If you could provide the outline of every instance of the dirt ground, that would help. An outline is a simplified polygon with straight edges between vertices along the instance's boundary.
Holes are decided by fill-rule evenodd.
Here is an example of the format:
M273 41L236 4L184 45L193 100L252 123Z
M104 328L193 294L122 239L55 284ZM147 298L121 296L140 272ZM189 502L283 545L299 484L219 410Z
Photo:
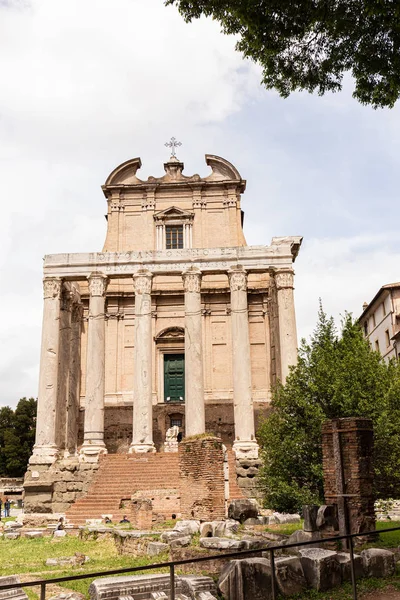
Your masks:
M376 590L360 596L358 600L400 600L400 591L396 589L389 585L385 590Z

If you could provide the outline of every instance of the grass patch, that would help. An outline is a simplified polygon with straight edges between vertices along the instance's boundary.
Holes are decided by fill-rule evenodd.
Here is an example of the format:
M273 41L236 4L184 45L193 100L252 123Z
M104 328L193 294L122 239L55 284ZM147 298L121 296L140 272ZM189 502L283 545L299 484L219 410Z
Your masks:
M69 536L56 541L52 538L46 538L8 540L4 539L0 540L0 563L2 567L0 571L0 576L15 574L23 576L26 581L30 579L50 579L56 577L71 576L86 573L106 571L114 569L137 567L163 562L168 560L167 554L156 557L144 557L120 556L112 539L103 538L98 540L82 540L77 537ZM90 561L81 567L45 566L46 558L72 557L77 552L90 556ZM58 585L67 589L77 591L88 597L88 588L93 579L86 579ZM30 600L37 600L39 593L38 588L24 588Z
M282 524L272 525L268 525L265 529L266 532L268 532L286 535L290 535L298 530L303 529L303 520L299 521L301 522L293 523Z

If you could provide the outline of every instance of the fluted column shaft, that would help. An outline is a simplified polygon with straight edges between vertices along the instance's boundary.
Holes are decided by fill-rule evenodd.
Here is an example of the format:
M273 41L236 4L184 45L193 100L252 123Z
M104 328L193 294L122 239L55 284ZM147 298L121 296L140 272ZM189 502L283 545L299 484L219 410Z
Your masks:
M39 383L35 446L30 460L30 464L51 464L58 458L58 449L56 441L58 375L60 327L60 309L62 280L58 278L45 278L43 282L44 296L44 302Z
M250 344L248 318L247 291L247 273L239 267L228 271L230 284L231 296L232 357L233 363L233 390L234 412L235 438L233 448L238 458L258 458L258 445L255 439L254 414L252 397Z
M133 435L129 453L138 453L155 452L152 436L152 331L151 298L152 274L145 270L140 270L133 276L135 288L135 321L134 344L133 425Z
M104 441L104 391L105 369L105 298L107 279L104 275L93 273L89 278L89 292L90 290L88 329L87 354L86 389L84 428L84 441L80 452L83 460L97 460L99 455L107 452Z
M205 415L204 392L203 365L202 336L201 293L201 272L196 269L190 269L182 274L185 294L185 412L186 436L200 434L205 432Z
M294 273L292 269L281 270L276 271L274 276L277 292L280 352L281 362L281 380L284 384L289 373L289 366L297 364L297 333L294 300Z

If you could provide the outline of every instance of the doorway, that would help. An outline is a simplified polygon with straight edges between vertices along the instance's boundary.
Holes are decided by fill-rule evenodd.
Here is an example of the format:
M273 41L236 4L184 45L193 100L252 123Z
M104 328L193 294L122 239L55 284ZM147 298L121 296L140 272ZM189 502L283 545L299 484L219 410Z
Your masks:
M173 403L179 402L183 403L185 398L185 362L183 353L177 354L164 354L164 402L170 403L175 402Z

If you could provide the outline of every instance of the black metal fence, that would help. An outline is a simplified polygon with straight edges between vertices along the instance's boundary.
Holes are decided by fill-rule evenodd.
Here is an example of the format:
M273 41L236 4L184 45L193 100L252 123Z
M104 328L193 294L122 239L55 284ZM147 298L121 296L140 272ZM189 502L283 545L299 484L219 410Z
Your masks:
M74 576L62 577L32 581L16 584L0 585L0 591L18 588L22 588L40 586L41 590L40 596L40 600L45 600L46 588L47 585L71 581L96 578L100 577L155 570L163 568L169 568L170 576L170 600L175 600L175 568L184 565L219 559L236 559L254 555L263 552L269 553L271 569L271 596L273 600L277 600L277 587L275 569L275 551L286 549L315 545L317 543L338 542L344 540L347 542L350 556L351 578L353 599L357 600L357 587L354 558L354 538L359 538L365 536L381 535L389 532L400 531L400 527L396 527L377 531L379 530L370 531L362 533L341 535L317 540L282 545L270 546L263 548L201 557L177 561L171 561L144 566L89 573Z

